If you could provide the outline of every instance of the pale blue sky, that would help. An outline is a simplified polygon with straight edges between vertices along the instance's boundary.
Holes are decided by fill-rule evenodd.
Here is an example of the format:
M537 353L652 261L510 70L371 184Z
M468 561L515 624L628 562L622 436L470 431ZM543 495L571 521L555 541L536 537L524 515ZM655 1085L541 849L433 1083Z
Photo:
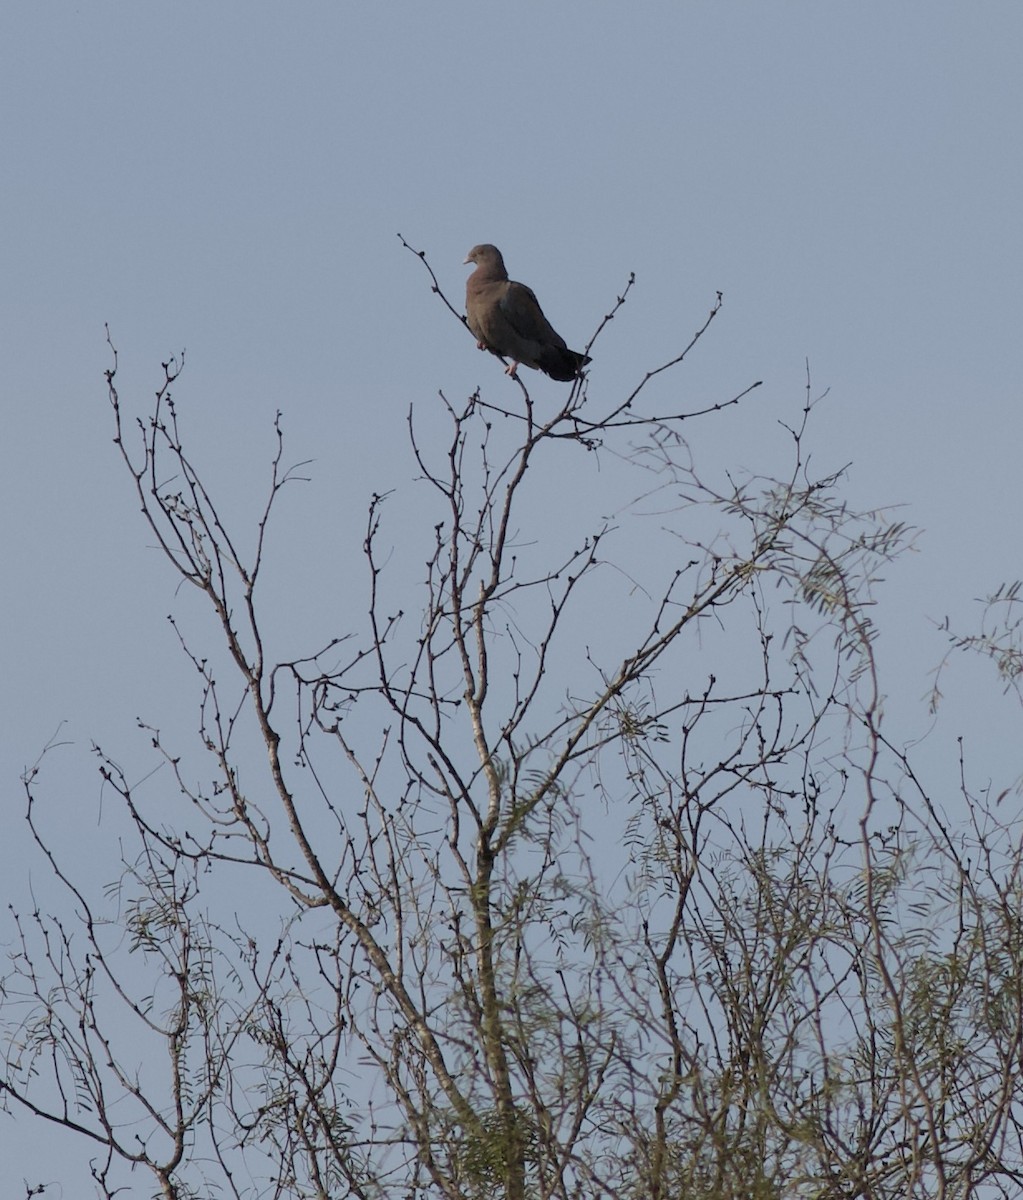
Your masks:
M927 618L970 618L973 598L1023 571L1019 507L1023 221L1023 7L1017 2L551 3L183 3L92 0L77 5L9 0L0 11L0 402L3 466L0 800L5 814L0 876L25 895L19 776L61 722L69 746L53 766L52 787L92 812L100 795L89 743L136 754L135 716L193 729L194 695L164 618L188 603L149 544L113 446L103 378L107 321L121 355L122 397L139 413L159 381L159 361L186 347L188 364L176 394L194 444L234 512L260 495L275 409L283 408L290 460L313 458L313 482L284 508L282 553L321 582L316 595L280 596L281 609L318 628L343 609L370 493L411 485L405 411L484 386L495 398L517 394L430 293L426 275L394 235L426 250L450 297L460 305L469 246L493 240L572 345L583 345L634 269L636 292L595 351L589 393L607 401L681 348L721 289L726 307L691 365L650 395L695 406L764 379L754 407L702 427L693 444L712 461L769 470L778 419L796 419L809 357L816 392L831 389L810 441L822 467L853 463L848 494L857 505L905 504L902 518L925 529L916 553L894 572L880 615L886 687L904 708L896 741L927 728L920 698L944 646ZM1018 717L984 670L963 668L932 760L942 769L956 732L993 774L1018 772ZM0 1119L0 1195L39 1172L17 1160L10 1122ZM538 404L560 386L531 376Z

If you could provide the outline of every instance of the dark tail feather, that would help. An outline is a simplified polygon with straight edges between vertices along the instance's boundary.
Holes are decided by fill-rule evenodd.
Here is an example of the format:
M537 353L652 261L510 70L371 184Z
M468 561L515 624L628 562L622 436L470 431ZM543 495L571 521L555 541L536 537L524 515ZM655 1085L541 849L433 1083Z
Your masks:
M554 380L565 382L569 382L575 379L583 367L591 361L589 357L566 348L546 347L537 365L542 371Z

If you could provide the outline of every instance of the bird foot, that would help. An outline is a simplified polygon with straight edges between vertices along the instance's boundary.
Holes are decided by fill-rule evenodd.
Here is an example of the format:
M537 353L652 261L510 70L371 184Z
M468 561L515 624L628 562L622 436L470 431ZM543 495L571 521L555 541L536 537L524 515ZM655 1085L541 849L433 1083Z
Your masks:
M513 378L516 377L517 370L519 366L519 362L512 362L509 366L505 368L505 373Z

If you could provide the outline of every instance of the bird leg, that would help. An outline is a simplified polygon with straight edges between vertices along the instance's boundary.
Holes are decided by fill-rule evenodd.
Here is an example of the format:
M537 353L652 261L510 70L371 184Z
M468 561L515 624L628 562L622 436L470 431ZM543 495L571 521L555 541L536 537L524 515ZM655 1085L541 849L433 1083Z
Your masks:
M514 361L509 366L505 368L505 373L514 378L516 375L517 370L520 364Z

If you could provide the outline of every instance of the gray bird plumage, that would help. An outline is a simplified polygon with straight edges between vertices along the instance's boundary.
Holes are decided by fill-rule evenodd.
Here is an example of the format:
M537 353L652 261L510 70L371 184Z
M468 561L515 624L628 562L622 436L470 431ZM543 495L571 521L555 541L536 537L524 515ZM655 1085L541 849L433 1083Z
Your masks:
M540 370L555 380L570 382L590 360L587 356L571 350L546 319L532 290L523 284L509 280L500 250L490 244L479 244L470 251L464 262L476 264L476 269L468 278L466 288L466 314L467 322L480 347L513 360L506 373L514 375L519 363Z

